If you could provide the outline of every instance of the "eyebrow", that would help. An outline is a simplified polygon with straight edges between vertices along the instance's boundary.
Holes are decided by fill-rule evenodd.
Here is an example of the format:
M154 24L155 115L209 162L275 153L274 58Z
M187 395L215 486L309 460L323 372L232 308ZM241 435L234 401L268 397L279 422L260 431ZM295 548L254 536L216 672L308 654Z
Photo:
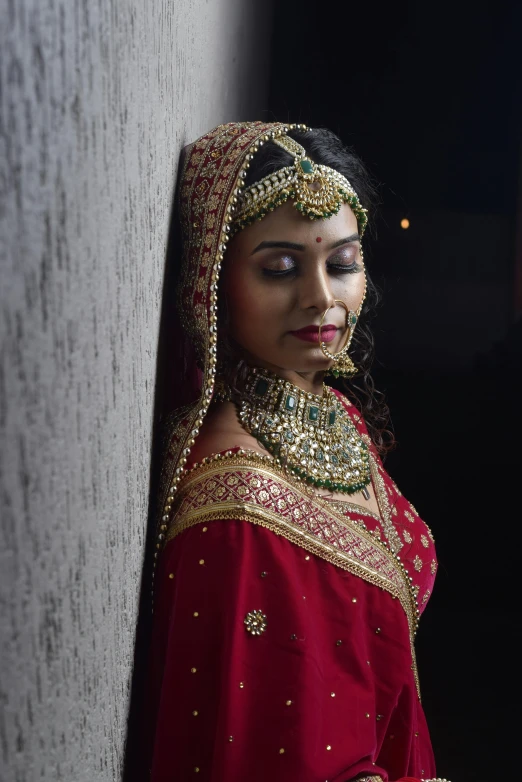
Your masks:
M265 249L272 249L276 248L281 249L285 249L301 251L305 251L306 245L285 241L279 241L263 241L252 251L251 256L258 252ZM328 249L334 249L348 243L357 241L361 238L357 232L347 237L342 239L330 245Z

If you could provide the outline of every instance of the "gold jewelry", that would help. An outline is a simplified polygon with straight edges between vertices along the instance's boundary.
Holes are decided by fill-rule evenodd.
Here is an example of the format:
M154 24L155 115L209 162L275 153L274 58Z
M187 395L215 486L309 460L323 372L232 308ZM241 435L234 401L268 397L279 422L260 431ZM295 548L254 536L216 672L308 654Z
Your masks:
M363 208L355 191L349 181L341 174L330 167L314 163L307 155L305 148L289 136L283 135L271 140L294 157L294 164L280 169L244 190L241 194L233 213L232 233L233 233L262 218L289 199L293 199L295 208L310 219L324 219L338 213L343 202L349 204L357 219L361 238L367 223L367 210Z
M240 422L247 432L253 436L292 473L313 485L351 494L364 490L371 480L368 448L336 395L329 386L323 385L323 396L311 394L297 387L280 377L260 368L249 369L244 388L239 397L229 389L225 389L220 398L230 399L236 403Z
M349 377L353 375L358 371L348 353L348 351L358 319L358 314L348 308L345 302L341 300L335 300L335 304L326 309L321 318L319 326L319 343L322 351L325 356L333 361L334 365L328 369L328 373L336 377L342 376ZM340 304L346 309L346 320L347 336L344 345L341 350L334 354L329 351L325 344L321 339L321 330L324 325L326 315L336 304Z

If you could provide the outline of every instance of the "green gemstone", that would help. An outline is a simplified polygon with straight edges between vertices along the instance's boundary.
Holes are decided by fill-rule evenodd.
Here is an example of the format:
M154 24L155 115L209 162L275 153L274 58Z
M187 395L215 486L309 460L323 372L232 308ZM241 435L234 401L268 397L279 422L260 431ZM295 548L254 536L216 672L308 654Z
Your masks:
M324 455L322 451L318 449L315 455L315 458L318 460L316 461L322 462L324 459Z
M295 409L297 401L295 397L291 395L286 396L285 405L285 409L291 411Z
M312 174L313 172L313 166L310 160L306 159L304 159L299 161L299 164L304 174Z
M254 390L254 393L258 396L264 396L267 391L269 387L269 381L264 378L259 378L256 383Z
M310 405L308 414L309 420L313 421L317 421L319 416L319 408L315 406L311 406Z
M357 317L354 313L351 317L351 324L354 325L357 323Z
M336 416L336 412L335 410L331 410L329 414L329 425L332 426L335 422Z

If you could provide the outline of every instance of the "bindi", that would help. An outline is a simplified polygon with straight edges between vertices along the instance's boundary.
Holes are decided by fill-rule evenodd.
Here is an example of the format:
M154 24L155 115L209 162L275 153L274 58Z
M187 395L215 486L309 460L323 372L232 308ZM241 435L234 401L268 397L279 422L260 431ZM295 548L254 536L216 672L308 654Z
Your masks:
M317 238L316 236L316 242L320 243L322 241L322 237L318 236Z

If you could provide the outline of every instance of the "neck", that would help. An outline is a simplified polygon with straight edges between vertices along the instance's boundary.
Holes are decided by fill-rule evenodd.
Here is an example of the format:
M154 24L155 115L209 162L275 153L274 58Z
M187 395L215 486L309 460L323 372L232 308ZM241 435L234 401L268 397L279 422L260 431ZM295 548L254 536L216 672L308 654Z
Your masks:
M323 395L323 386L325 371L297 372L299 371L285 369L263 362L251 363L252 367L256 366L266 370L289 382L303 391L319 396Z

